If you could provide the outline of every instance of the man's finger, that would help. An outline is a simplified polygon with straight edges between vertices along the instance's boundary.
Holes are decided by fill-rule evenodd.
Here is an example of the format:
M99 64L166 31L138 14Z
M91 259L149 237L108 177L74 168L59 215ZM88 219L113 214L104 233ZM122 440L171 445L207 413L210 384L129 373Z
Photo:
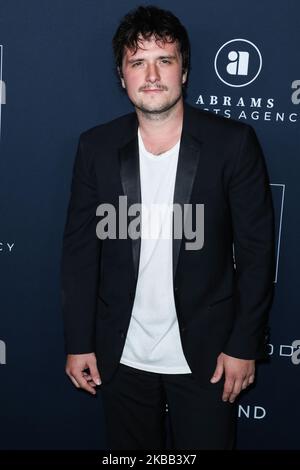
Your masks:
M74 385L78 388L80 388L80 386L73 376L69 374L68 375Z
M83 375L83 376L92 387L96 387L97 385L92 378L88 373L84 372Z
M225 381L222 398L223 401L227 401L233 390L235 381L232 379L226 378Z
M219 381L220 380L222 376L224 371L224 367L223 362L219 360L217 364L216 368L213 375L210 380L211 383L215 383Z
M255 375L253 374L249 376L249 381L248 379L249 384L252 384L253 383L255 379Z
M90 375L94 382L98 385L102 384L101 383L101 380L99 372L97 368L96 362L91 363L89 366Z
M81 388L89 392L94 395L96 394L96 392L92 386L90 385L89 384L85 378L81 376L81 373L73 373L73 376L78 383L79 383L80 387Z
M246 378L243 382L242 386L242 390L244 390L248 387L249 383L248 379Z
M242 387L243 380L241 379L236 379L235 382L232 392L229 397L229 402L232 403L235 401L236 397L240 394Z
M83 372L82 376L88 381L89 381L93 380L90 374L89 374L85 372Z

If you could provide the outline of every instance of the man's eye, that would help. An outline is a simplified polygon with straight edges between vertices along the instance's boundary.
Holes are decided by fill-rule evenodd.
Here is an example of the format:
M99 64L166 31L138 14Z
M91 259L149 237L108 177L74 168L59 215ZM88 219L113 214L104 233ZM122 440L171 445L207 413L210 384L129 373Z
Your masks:
M167 59L162 59L162 62L165 63L172 63Z
M136 62L131 65L134 67L142 64L142 62Z

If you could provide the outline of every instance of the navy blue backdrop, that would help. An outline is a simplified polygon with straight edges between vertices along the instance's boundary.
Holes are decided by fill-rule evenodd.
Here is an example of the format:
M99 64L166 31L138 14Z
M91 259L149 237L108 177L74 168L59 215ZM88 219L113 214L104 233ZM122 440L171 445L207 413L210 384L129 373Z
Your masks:
M1 220L0 238L1 284L0 355L1 406L0 445L2 449L106 449L101 396L94 397L76 389L65 375L59 271L62 235L69 195L72 168L79 134L86 129L132 110L130 103L120 89L116 78L111 47L111 39L121 17L138 3L132 0L114 2L103 0L0 0L1 86L0 194ZM299 30L300 3L296 0L280 1L199 0L150 2L174 11L188 29L192 46L192 63L187 100L192 105L253 124L264 150L271 181L276 213L277 247L276 291L272 310L269 352L270 361L259 368L256 386L244 394L239 401L238 449L299 449L300 341L299 296L299 242L300 231L299 208L299 113L300 109Z

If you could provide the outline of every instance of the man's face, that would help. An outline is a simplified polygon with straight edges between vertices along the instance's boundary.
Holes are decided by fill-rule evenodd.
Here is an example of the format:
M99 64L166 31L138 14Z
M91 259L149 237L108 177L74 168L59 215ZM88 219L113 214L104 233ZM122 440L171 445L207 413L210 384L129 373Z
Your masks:
M178 102L182 95L182 84L186 81L187 73L182 74L182 59L178 47L177 42L169 43L155 42L154 37L149 41L145 41L139 42L139 47L134 55L133 50L125 49L122 65L123 78L121 78L122 85L126 90L129 98L135 107L146 113L158 114L168 110Z

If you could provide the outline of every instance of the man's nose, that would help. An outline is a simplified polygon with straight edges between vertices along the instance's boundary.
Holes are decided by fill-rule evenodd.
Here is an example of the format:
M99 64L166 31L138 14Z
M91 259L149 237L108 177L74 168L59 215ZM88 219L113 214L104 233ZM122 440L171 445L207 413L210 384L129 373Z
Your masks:
M160 80L160 76L157 65L155 64L148 64L147 69L146 76L146 80L152 83L153 83Z

